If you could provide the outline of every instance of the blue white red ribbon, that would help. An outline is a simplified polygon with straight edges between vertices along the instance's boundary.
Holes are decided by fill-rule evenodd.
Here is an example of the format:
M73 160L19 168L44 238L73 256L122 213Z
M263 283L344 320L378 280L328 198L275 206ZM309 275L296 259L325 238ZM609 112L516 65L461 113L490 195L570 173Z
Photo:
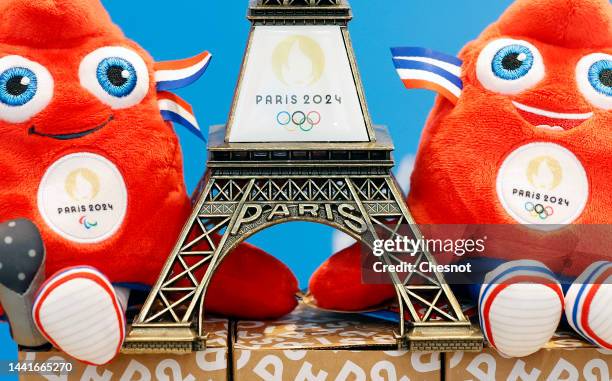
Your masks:
M198 137L204 140L204 138L197 121L192 108L187 102L174 93L162 91L163 92L158 92L158 103L160 110L160 112L164 120L181 124Z
M182 60L155 62L155 79L158 91L174 90L188 86L199 79L205 72L211 60L212 56L209 52L204 52L194 57Z
M417 47L398 47L391 49L394 65L400 77L407 88L421 88L435 91L442 95L455 104L462 93L463 86L461 78L461 72L462 61L456 57L425 48Z

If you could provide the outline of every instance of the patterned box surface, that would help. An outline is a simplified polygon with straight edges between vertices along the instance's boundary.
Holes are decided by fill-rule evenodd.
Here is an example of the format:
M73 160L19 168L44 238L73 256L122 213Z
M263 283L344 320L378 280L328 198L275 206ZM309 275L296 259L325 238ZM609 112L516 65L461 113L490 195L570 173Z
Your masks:
M31 380L70 381L74 380L91 381L112 381L116 380L125 381L131 380L146 381L152 380L183 381L224 381L228 379L228 321L224 319L209 319L206 323L206 328L210 335L207 341L208 348L204 351L181 355L169 354L141 355L133 355L121 354L110 363L104 366L90 366L71 359L59 351L41 352L19 352L20 361L31 361L36 364L47 362L68 361L72 363L73 367L72 371L65 374L33 373L22 374L20 380Z
M241 321L237 323L233 349L233 373L235 381L278 380L399 380L439 381L441 377L441 362L439 353L412 353L393 349L396 343L392 332L397 329L396 325L353 315L327 313L300 306L296 311L282 319L268 322L254 321Z
M482 353L466 353L460 352L446 354L444 362L446 381L478 381L501 380L541 381L556 380L576 381L581 380L594 381L611 380L612 358L612 352L596 348L573 334L560 332L541 350L534 354L524 358L505 358L492 349L486 348Z
M70 361L74 366L70 373L61 375L30 373L21 375L20 380L51 380L55 381L88 380L139 380L224 381L230 379L238 381L331 380L399 380L440 381L523 380L527 381L552 380L611 380L612 352L596 348L572 334L559 332L543 350L525 358L505 358L489 347L480 353L414 353L395 350L394 324L355 315L327 313L300 306L295 312L281 319L273 321L241 321L229 324L233 333L228 335L228 320L212 319L207 322L207 329L210 334L207 351L181 355L121 355L108 365L99 367L85 365L70 359L58 351L42 352L19 352L19 360L37 363L48 361ZM232 340L232 354L228 349L228 337Z

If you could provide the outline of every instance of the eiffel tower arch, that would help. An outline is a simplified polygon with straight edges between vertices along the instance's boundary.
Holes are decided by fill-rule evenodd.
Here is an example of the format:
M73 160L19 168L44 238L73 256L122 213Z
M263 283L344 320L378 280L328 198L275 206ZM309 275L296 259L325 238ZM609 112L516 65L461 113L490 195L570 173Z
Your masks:
M346 25L351 17L350 9L344 0L322 1L260 0L251 6L249 13L253 26L228 125L212 127L210 132L208 170L197 191L199 197L157 281L127 336L124 350L130 352L184 352L205 348L207 335L203 325L206 291L215 272L226 256L240 243L252 235L271 226L292 221L306 221L326 224L346 233L362 243L364 248L372 248L375 240L402 237L418 240L421 236L405 204L404 198L393 177L392 141L386 129L371 124ZM331 75L349 74L351 85L339 91L320 111L305 113L273 110L279 129L293 122L296 127L290 131L270 130L271 140L257 141L260 129L265 131L271 123L252 127L269 116L269 108L254 108L249 95L263 93L262 89L249 89L250 83L257 83L256 78L249 77L257 52L265 50L267 41L281 34L279 46L292 39L313 45L312 41L293 36L292 31L296 25L302 25L298 37L313 29L329 38L320 42L323 47L343 46L347 55L326 58L341 64ZM481 350L483 338L479 331L472 326L440 273L413 271L408 274L388 273L397 293L401 321L395 333L398 347L414 350ZM342 134L324 134L326 141L313 141L311 135L294 135L309 132L330 114L342 121L354 121ZM436 263L430 252L422 251L410 258L415 265L424 262ZM385 252L380 259L388 265L407 259L398 253ZM240 118L244 114L260 116L256 120ZM332 129L340 123L335 123L321 128ZM256 76L263 76L262 70L255 70ZM257 105L265 97L257 95ZM342 99L334 106L332 99ZM353 141L345 136L358 136Z

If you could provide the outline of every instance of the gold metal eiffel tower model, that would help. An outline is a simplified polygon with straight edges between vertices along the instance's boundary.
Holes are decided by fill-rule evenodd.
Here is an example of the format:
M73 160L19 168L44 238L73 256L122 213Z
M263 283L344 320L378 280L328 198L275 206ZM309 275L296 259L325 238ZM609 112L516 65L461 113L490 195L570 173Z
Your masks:
M227 126L212 127L210 132L208 170L198 189L200 196L158 280L132 326L125 345L127 352L184 352L205 348L207 334L203 328L204 304L207 289L216 269L233 248L253 234L273 225L299 220L327 224L348 234L371 248L375 239L393 239L401 235L412 239L421 237L403 200L403 196L391 173L394 164L391 155L393 146L386 129L372 127L347 27L352 11L345 0L260 0L250 5L248 17L253 24L234 101ZM414 350L481 350L483 337L469 322L447 284L439 273L427 274L416 271L407 275L389 274L397 292L401 320L396 335L398 347ZM436 262L429 252L420 252L412 258L413 263ZM381 259L388 264L401 260L396 253L385 253Z

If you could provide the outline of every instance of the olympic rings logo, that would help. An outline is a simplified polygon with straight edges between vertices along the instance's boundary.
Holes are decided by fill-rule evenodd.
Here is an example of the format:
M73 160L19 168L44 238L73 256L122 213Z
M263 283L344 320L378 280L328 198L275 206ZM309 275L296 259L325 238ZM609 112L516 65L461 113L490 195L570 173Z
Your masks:
M534 204L528 201L525 205L525 210L530 213L533 217L538 217L542 220L546 220L546 219L554 214L554 210L551 206L545 207L541 204Z
M291 114L287 111L282 111L277 114L276 118L279 125L283 126L287 126L290 131L294 131L298 128L305 132L311 131L314 127L320 124L321 120L321 116L319 112L315 111L311 111L307 113L307 114L301 111L297 111Z

